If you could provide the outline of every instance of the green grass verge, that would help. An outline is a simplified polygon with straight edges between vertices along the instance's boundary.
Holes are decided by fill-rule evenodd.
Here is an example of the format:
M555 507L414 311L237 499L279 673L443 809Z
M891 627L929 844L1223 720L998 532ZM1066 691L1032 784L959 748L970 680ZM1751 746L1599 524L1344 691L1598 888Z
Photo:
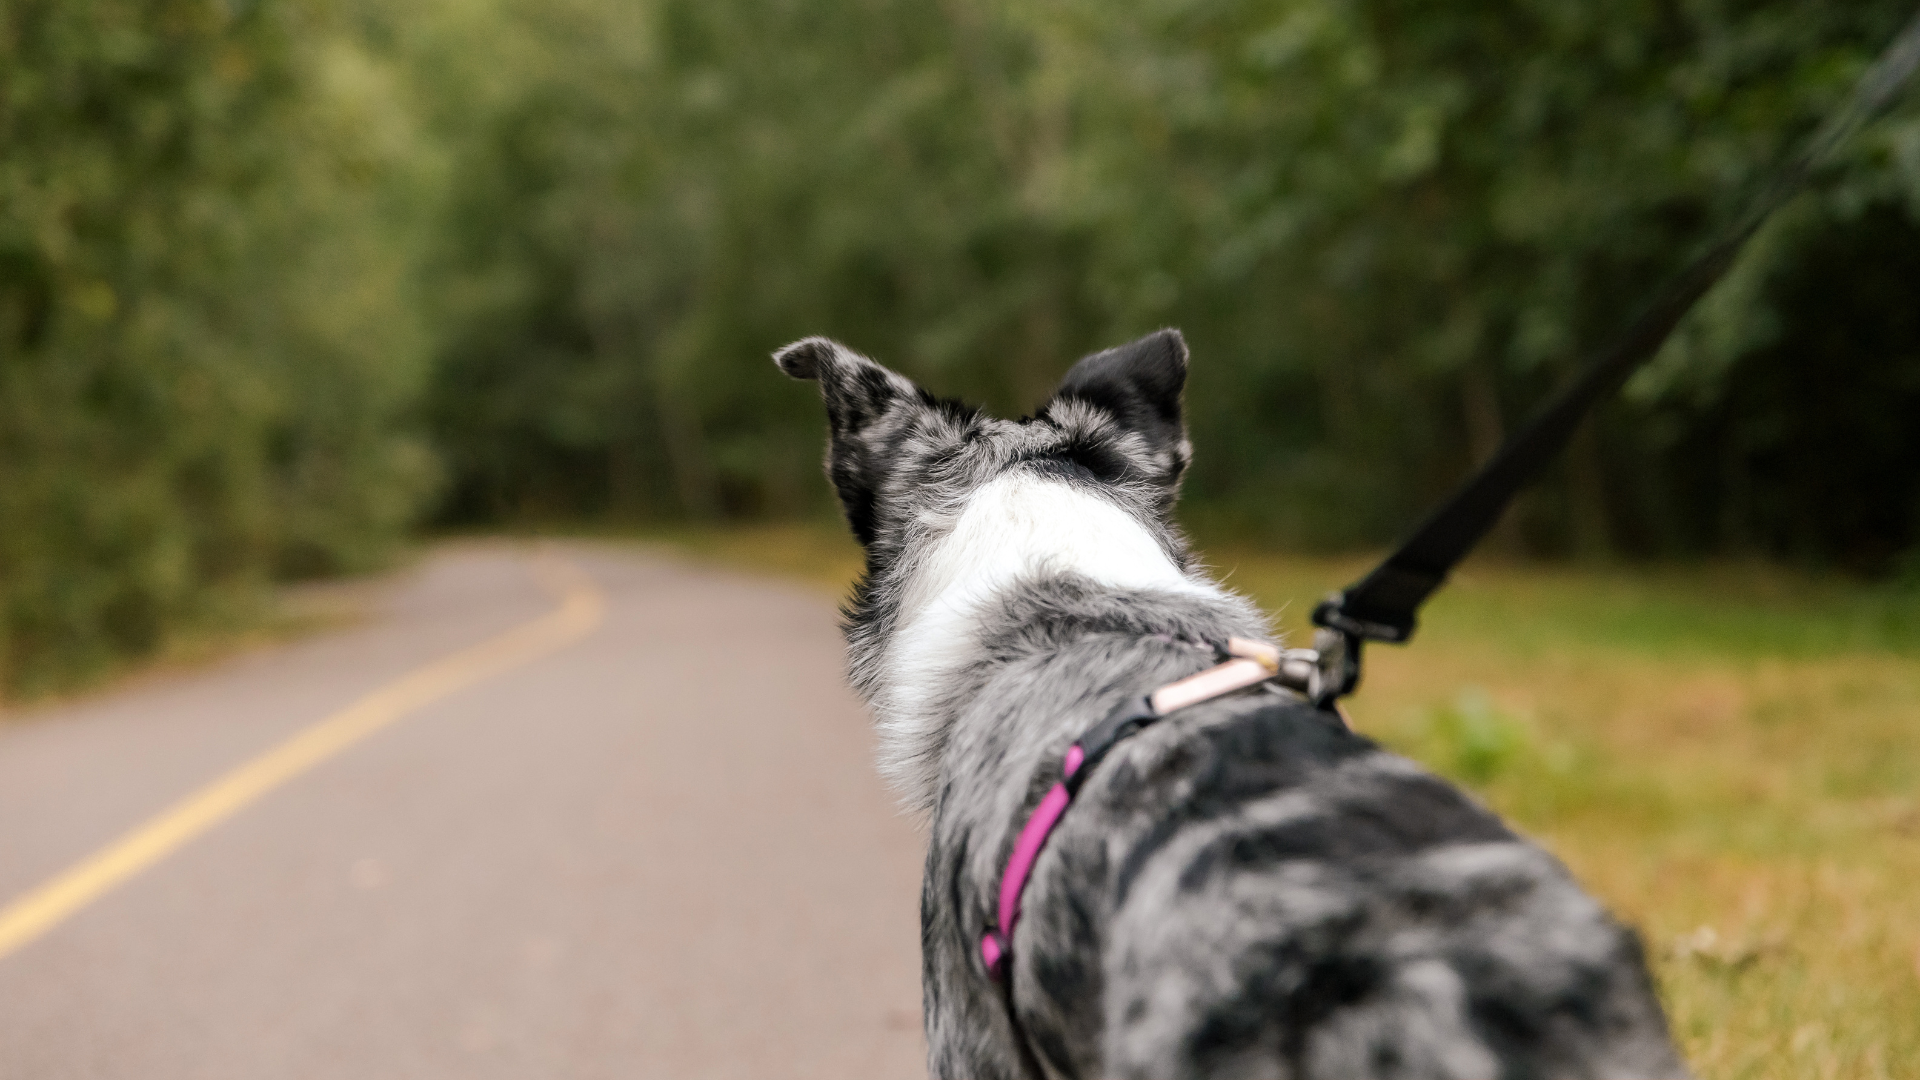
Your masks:
M1433 603L1415 644L1369 652L1366 683L1349 708L1359 729L1459 781L1558 854L1588 886L1643 932L1683 1047L1700 1076L1720 1080L1920 1078L1920 594L1748 565L1590 569L1471 563ZM676 533L661 538L701 559L804 579L839 593L859 570L859 552L836 527L786 527ZM1369 559L1292 557L1244 546L1211 545L1205 554L1230 585L1256 598L1298 640L1314 599L1366 569Z

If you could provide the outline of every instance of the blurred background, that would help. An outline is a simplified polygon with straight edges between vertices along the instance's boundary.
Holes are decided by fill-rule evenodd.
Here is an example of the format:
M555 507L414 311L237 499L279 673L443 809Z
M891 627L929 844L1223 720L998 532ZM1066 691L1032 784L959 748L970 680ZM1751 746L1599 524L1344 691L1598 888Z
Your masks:
M0 682L19 692L157 645L176 625L278 579L366 568L421 528L818 519L830 515L817 403L770 371L768 351L805 333L831 334L936 388L1021 415L1077 356L1166 324L1183 328L1195 353L1189 405L1198 455L1184 512L1200 532L1319 552L1378 546L1401 534L1751 196L1758 180L1832 106L1909 11L1907 0L1533 0L1455 6L1380 0L1163 0L1151 3L835 0L421 0L403 5L337 0L6 0L0 42ZM1920 574L1920 113L1910 99L1766 230L1733 277L1521 507L1493 545L1524 555L1650 558L1748 556L1880 577Z
M1180 514L1233 584L1296 619L1433 506L1749 198L1912 13L1912 0L1149 0L1127 5L1081 0L0 0L0 700L33 700L262 616L278 583L379 569L423 537L472 532L580 531L692 538L707 555L842 588L856 565L819 471L824 428L816 395L776 374L768 352L804 334L829 334L934 388L1015 417L1034 408L1076 357L1164 325L1181 327L1194 353L1188 398L1196 459ZM1774 219L1656 361L1584 430L1436 606L1421 646L1375 659L1362 727L1456 777L1539 834L1648 935L1689 1053L1707 1076L1916 1076L1920 1006L1920 754L1920 94L1911 93Z

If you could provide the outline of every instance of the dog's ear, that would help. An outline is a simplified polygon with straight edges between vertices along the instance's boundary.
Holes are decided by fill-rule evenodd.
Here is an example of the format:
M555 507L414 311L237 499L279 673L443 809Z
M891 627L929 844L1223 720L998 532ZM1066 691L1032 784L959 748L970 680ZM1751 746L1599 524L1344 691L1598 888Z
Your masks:
M810 337L783 347L772 355L777 367L795 379L818 380L828 416L830 433L826 467L853 532L863 545L871 545L876 533L875 506L877 489L886 474L890 459L883 446L885 432L894 425L877 423L904 406L910 406L921 398L921 391L912 381L824 337Z
M797 379L819 381L833 433L855 432L865 427L899 401L917 397L920 391L911 381L825 337L810 337L785 346L772 355L779 369Z
M1166 328L1132 342L1082 358L1065 376L1053 399L1080 399L1112 413L1124 426L1140 432L1154 441L1180 437L1184 428L1181 400L1187 369L1188 351L1179 331Z
M1070 368L1047 407L1049 411L1062 401L1080 401L1109 413L1122 428L1139 434L1145 442L1160 481L1170 486L1177 483L1190 459L1181 399L1187 371L1188 351L1180 332L1165 328L1130 343L1087 356Z

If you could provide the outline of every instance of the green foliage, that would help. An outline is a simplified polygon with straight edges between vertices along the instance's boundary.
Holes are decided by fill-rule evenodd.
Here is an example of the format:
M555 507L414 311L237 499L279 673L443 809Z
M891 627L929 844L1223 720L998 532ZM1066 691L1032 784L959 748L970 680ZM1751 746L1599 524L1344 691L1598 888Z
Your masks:
M1424 757L1440 761L1450 774L1472 784L1483 785L1499 776L1527 746L1527 734L1520 722L1495 708L1485 692L1474 686L1462 689L1453 703L1432 708L1426 716L1425 734L1428 745Z
M1399 533L1580 361L1618 331L1659 278L1745 203L1762 177L1839 97L1908 11L1905 3L1513 1L1452 9L1395 0L1171 0L1120 8L1087 0L787 3L776 0L550 5L498 0L496 36L513 41L512 88L457 117L462 158L451 291L476 300L442 354L435 423L455 462L457 520L606 513L645 517L792 514L824 498L810 471L819 423L804 395L764 374L768 350L803 333L834 333L948 393L968 394L1015 414L1032 407L1075 355L1160 324L1180 324L1194 343L1195 511L1202 520L1298 544L1378 543ZM1624 405L1607 414L1520 515L1506 543L1538 551L1757 552L1878 569L1920 533L1920 434L1899 419L1920 404L1920 328L1900 294L1920 245L1920 122L1912 106L1874 129L1774 228Z
M1238 436L1231 454L1200 457L1197 495L1230 497L1251 486L1321 497L1275 499L1267 523L1308 539L1321 519L1349 517L1354 539L1386 539L1436 498L1528 408L1619 331L1658 280L1751 197L1760 179L1837 99L1909 10L1907 4L1581 4L1524 0L1449 9L1406 2L1170 5L1163 23L1093 37L1086 52L1139 75L1139 114L1160 117L1202 217L1177 275L1191 285L1162 317L1196 326L1195 339L1251 369L1258 349L1314 408L1312 449L1293 455L1248 415L1241 379L1222 379L1197 402L1204 421ZM1920 132L1911 110L1857 147L1846 168L1770 236L1627 407L1606 416L1520 522L1533 547L1688 551L1751 545L1784 553L1796 542L1828 556L1856 534L1801 520L1796 537L1759 536L1781 446L1755 447L1753 435L1792 423L1800 403L1784 398L1728 409L1730 386L1772 376L1805 385L1806 351L1743 364L1782 332L1831 316L1816 302L1783 310L1778 297L1809 238L1873 206L1891 207L1893 235L1914 238L1901 213L1920 204ZM1914 377L1920 336L1905 334L1900 352L1839 349L1858 367ZM1886 257L1838 268L1843 287L1900 280L1903 263ZM1886 500L1888 488L1859 475L1827 479L1859 503ZM1911 436L1853 440L1913 461ZM1830 461L1818 438L1797 437L1790 452ZM1914 505L1914 485L1897 482L1893 504ZM1891 418L1900 408L1883 399L1871 411ZM1911 539L1912 521L1880 533ZM1156 200L1181 194L1141 185Z
M389 99L388 75L320 5L17 0L0 9L0 524L0 689L31 691L160 647L173 627L244 603L271 574L366 566L411 525L433 473L426 449L399 423L423 376L427 334L410 301L414 257L407 243L409 120Z
M1301 547L1375 546L1401 533L1632 312L1821 117L1908 13L1905 1L1515 0L1451 8L1402 0L1035 0L637 0L254 0L9 0L0 24L0 685L153 648L172 626L280 575L367 565L413 521L444 470L440 521L790 519L826 513L818 404L766 364L773 347L808 333L833 334L945 392L1018 416L1038 403L1075 356L1160 325L1181 325L1197 357L1188 398L1199 452L1186 512L1201 529ZM1651 370L1575 446L1494 543L1531 552L1751 553L1879 571L1910 564L1920 543L1920 387L1920 115L1911 98L1783 215Z

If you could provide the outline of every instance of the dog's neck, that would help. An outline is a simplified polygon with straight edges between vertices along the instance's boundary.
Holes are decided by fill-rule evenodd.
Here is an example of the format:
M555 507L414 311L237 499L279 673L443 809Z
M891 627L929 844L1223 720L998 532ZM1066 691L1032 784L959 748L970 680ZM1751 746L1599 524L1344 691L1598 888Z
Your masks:
M937 778L937 747L955 708L956 675L979 660L979 625L991 606L1024 583L1055 575L1072 575L1107 588L1225 599L1226 593L1210 581L1185 572L1152 529L1132 513L1100 495L1060 479L1016 471L977 489L927 544L904 560L893 629L869 686L880 732L880 768L913 804L923 804Z

